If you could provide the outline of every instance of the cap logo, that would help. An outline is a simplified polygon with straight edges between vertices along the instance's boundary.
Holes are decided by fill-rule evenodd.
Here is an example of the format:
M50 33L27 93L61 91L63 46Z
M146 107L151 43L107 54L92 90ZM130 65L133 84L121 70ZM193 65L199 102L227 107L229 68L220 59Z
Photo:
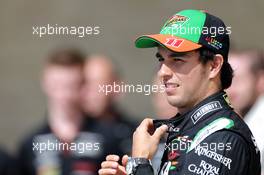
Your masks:
M187 21L190 19L191 18L189 18L185 16L179 15L174 15L176 16L172 16L165 25L164 27L167 27L169 25L176 25L174 24L178 25L182 25Z
M210 36L206 37L205 39L209 45L210 45L216 49L219 50L222 48L222 43L219 42L216 38L212 37L208 37Z
M182 39L170 38L166 38L166 42L165 45L170 46L177 48L182 44L184 40Z

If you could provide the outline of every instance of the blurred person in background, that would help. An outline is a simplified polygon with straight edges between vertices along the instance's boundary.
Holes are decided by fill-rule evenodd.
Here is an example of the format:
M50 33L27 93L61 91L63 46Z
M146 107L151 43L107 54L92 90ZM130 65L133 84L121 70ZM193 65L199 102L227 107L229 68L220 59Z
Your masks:
M264 63L264 57L263 52L256 50L243 50L241 51L234 51L230 53L229 57L230 63L234 71L234 76L233 81L231 87L226 91L229 95L231 102L235 109L240 115L244 117L245 122L247 123L253 134L256 140L257 144L259 148L262 153L261 155L263 160L264 146L264 138L263 140L264 133L264 129L263 125L264 121ZM262 170L264 165L262 162ZM264 173L263 169L262 171L263 175Z
M156 85L160 87L160 90L157 92L153 93L152 99L152 103L156 114L158 119L169 119L175 116L178 112L177 108L169 104L166 97L166 94L162 88L162 85L157 76L154 78L153 85ZM163 137L162 137L158 146L158 149L152 160L153 169L156 173L157 174L160 167L161 161L163 154L164 151L167 134Z
M119 108L117 108L117 102L122 94L122 92L117 90L106 93L106 86L110 86L114 89L114 85L120 85L121 81L119 73L117 69L109 58L103 55L91 55L87 60L84 67L85 85L83 86L82 95L83 108L88 117L95 119L99 121L106 126L105 128L106 130L116 142L113 142L116 148L119 155L127 154L131 151L132 139L132 135L137 125L136 123L132 121L130 116L126 114Z
M70 175L87 174L92 175L96 174L101 162L105 155L111 153L112 151L110 146L105 146L105 141L106 139L99 129L101 127L92 122L87 122L84 117L81 107L81 103L80 93L84 82L83 73L83 68L85 60L85 56L79 50L63 48L56 50L49 55L44 68L42 82L41 82L43 90L47 98L47 117L45 122L32 134L28 138L24 140L19 151L19 161L20 171L22 175Z

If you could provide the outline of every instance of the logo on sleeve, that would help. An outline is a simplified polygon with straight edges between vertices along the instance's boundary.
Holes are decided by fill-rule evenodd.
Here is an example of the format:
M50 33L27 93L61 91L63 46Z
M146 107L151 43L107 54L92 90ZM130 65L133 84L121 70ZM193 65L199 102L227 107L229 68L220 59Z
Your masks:
M202 117L210 112L217 110L222 108L222 107L219 101L213 101L211 102L206 104L201 107L192 114L191 118L193 122L193 124L197 123Z

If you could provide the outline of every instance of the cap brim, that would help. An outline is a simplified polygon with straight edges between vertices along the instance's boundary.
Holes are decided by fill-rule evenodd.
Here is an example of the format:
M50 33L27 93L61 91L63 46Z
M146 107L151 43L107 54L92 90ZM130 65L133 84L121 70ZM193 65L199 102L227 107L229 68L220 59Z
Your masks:
M160 46L160 45L165 47L172 51L177 52L186 52L190 51L195 50L202 47L202 45L201 45L185 39L171 35L157 34L153 34L155 35L143 35L136 39L135 44L137 48L148 48Z

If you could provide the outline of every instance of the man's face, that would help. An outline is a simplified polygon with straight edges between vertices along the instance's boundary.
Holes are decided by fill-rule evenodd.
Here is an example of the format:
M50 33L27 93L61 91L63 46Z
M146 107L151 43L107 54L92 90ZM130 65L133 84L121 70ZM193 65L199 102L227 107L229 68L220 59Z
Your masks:
M172 52L162 47L159 47L157 55L156 55L160 62L160 68L158 74L159 77L162 82L165 85L168 102L179 109L189 108L200 102L204 96L208 87L208 83L209 83L207 70L205 65L203 65L199 60L199 52L195 51L183 53L178 53Z
M256 93L256 78L250 68L250 58L242 58L242 56L236 55L234 54L229 57L229 61L234 71L234 76L233 78L231 87L227 90L227 92L230 98L232 104L237 112L243 115L245 115L242 113L247 112L247 111L254 103L256 99L257 94Z
M45 92L48 97L49 101L50 101L59 105L68 105L75 104L80 102L80 97L79 93L83 82L82 70L80 66L66 66L52 65L48 65L44 71L43 83L43 87Z

